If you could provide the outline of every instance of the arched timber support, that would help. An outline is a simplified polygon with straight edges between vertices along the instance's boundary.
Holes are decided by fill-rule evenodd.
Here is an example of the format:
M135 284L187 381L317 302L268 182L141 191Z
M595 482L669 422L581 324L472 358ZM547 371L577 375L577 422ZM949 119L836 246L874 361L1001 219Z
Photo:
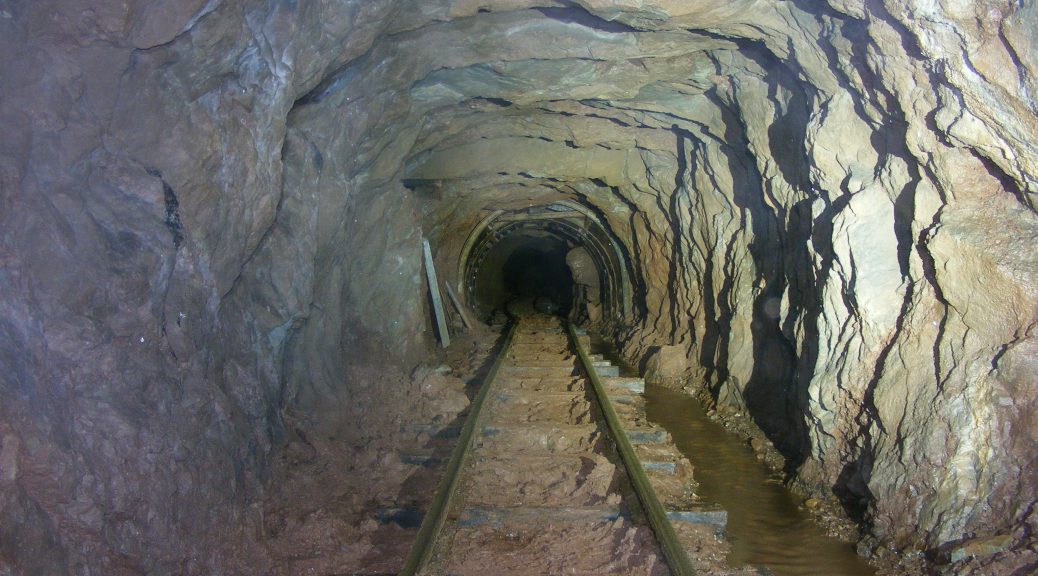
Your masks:
M496 210L480 221L467 238L459 257L458 266L458 291L470 304L474 304L474 292L477 274L487 255L498 242L512 235L527 232L547 233L575 247L584 247L591 256L600 277L602 298L607 318L618 320L629 316L632 309L632 292L630 264L615 237L592 210L576 202L560 201L550 204L530 207L518 210Z

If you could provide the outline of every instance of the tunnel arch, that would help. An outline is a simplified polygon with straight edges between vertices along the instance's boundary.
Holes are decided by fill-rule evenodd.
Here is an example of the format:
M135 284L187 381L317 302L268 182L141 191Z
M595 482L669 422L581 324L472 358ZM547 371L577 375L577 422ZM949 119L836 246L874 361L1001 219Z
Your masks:
M477 280L481 270L493 250L504 242L522 237L552 238L573 249L582 247L591 259L598 277L603 321L615 321L628 317L632 309L632 296L630 263L618 241L593 211L574 201L558 201L551 203L510 210L495 210L482 219L468 236L459 257L457 273L459 293L463 294L470 305L478 309Z

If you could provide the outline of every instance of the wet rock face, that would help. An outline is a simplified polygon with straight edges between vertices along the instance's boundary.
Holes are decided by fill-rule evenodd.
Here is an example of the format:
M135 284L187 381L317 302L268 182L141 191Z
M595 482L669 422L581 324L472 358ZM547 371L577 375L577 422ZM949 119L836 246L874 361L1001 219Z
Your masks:
M420 239L431 238L442 277L453 282L465 237L486 211L575 199L600 215L631 265L634 304L630 317L601 319L634 361L661 347L684 350L685 364L671 358L666 367L726 403L746 409L787 455L799 481L810 491L835 492L885 546L931 549L967 537L1034 534L1038 324L1038 217L1038 130L1034 3L1009 2L683 1L426 0L283 3L261 1L93 3L54 1L0 5L0 369L0 569L51 574L233 571L266 552L256 506L285 411L311 416L330 401L363 403L373 392L343 377L347 367L387 361L410 366L427 356L432 336L422 281Z

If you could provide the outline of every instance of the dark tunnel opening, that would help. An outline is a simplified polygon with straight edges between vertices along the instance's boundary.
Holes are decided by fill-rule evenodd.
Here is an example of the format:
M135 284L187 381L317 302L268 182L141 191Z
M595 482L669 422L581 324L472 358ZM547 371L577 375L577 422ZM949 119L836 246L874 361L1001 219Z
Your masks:
M512 211L498 211L488 216L471 232L459 259L459 290L481 318L493 324L506 320L508 302L524 298L542 311L564 317L579 326L601 325L621 321L631 312L632 293L628 261L615 238L594 213L575 203L558 202Z
M540 246L523 246L514 251L503 264L502 277L504 288L515 298L529 300L541 311L567 316L572 306L574 282L566 261L568 250L563 242L555 242L546 249Z
M528 300L541 311L567 317L573 307L574 281L566 259L573 246L565 240L543 231L532 230L508 236L495 243L484 256L476 273L473 294L476 308L483 317L498 316L505 313L509 303L516 300Z

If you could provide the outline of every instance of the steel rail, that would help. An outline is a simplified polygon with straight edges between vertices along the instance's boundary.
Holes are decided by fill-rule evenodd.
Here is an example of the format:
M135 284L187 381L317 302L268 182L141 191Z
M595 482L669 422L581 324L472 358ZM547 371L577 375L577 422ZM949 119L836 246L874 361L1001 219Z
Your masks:
M567 322L567 329L585 372L590 380L604 417L618 449L622 461L651 527L660 545L669 568L674 576L693 576L695 572L684 548L679 541L662 504L659 500L627 436L586 351L580 341L572 324Z
M473 442L475 430L483 415L483 405L496 379L497 374L505 360L518 326L518 320L511 327L501 347L499 354L470 405L470 411L460 431L457 443L452 451L451 457L433 500L421 523L417 536L411 547L402 569L399 576L414 576L425 566L431 557L435 543L446 520L459 484L460 474Z

